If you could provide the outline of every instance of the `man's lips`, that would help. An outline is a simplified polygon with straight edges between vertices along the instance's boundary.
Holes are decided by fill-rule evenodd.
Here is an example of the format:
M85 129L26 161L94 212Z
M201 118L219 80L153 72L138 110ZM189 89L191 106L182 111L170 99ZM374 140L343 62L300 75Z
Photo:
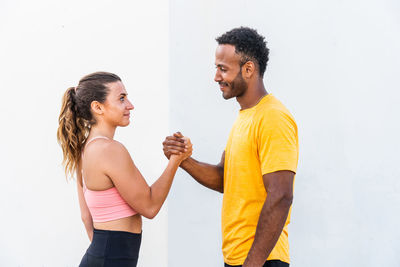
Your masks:
M224 88L230 86L226 83L224 82L219 82L220 89L223 90Z

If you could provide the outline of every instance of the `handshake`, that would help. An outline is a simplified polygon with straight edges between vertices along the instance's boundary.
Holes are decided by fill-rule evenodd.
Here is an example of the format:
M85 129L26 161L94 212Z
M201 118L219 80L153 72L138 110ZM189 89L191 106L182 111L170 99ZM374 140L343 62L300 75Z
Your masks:
M175 158L181 161L181 162L185 160L192 155L193 148L190 139L184 136L179 132L175 132L172 136L167 136L162 144L163 144L163 148L164 154L168 159Z

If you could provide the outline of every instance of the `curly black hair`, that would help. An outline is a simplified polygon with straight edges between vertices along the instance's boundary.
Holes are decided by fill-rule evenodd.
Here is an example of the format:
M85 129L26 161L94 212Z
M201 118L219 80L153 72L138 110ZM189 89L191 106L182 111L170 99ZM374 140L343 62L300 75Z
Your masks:
M259 69L259 73L261 77L263 77L267 64L269 57L269 50L266 45L266 42L264 37L258 34L256 30L246 27L239 27L231 30L216 38L219 45L224 44L229 44L235 46L235 52L241 56L240 66L242 66L248 61L253 61L258 65Z

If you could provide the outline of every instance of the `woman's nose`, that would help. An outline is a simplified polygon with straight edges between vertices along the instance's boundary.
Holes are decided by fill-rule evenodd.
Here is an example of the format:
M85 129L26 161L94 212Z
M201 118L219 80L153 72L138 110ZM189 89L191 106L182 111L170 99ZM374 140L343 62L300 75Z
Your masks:
M133 104L128 100L129 103L127 107L128 110L133 110L134 108Z

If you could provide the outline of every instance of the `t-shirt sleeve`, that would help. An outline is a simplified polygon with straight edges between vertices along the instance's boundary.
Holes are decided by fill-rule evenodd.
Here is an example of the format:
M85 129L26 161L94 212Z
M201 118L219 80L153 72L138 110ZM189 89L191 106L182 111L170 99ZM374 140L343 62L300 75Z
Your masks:
M263 175L265 174L283 170L289 170L295 172L297 171L298 153L298 142L297 127L295 121L287 114L279 110L273 110L265 113L259 121L257 139L257 146L261 169Z

